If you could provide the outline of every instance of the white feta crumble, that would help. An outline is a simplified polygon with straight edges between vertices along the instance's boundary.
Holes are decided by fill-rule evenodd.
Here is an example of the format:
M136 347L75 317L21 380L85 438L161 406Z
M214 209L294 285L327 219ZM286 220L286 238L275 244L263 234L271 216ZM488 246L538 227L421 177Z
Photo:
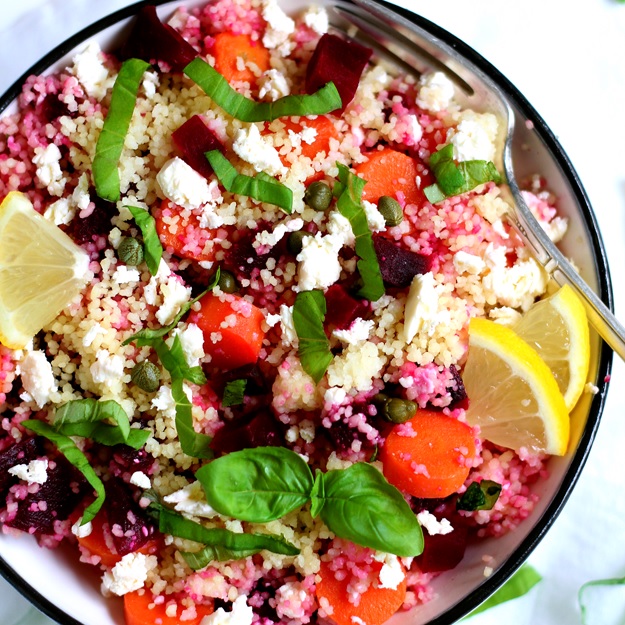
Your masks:
M272 231L266 230L261 231L256 234L253 246L256 248L261 246L274 247L287 233L301 230L305 224L301 218L295 218L288 221L277 224Z
M422 527L425 527L429 535L444 535L454 531L448 519L444 518L439 522L433 514L425 510L417 513L417 518Z
M386 221L376 205L366 200L365 199L362 203L369 227L374 232L379 232L385 230L386 226Z
M147 489L151 488L151 481L148 475L141 471L134 471L130 477L130 482L131 484L143 489Z
M518 321L523 316L516 309L505 306L493 308L489 312L489 318L496 322L507 326L511 326Z
M316 33L320 35L326 34L328 32L329 22L328 14L324 7L312 6L306 12L303 17L304 24Z
M41 408L48 402L52 394L57 391L57 386L54 377L51 363L48 360L44 352L40 350L36 350L27 353L20 363L21 378L24 389L30 398Z
M438 301L439 297L436 286L436 283L432 271L427 273L415 275L411 284L405 306L404 315L404 339L406 343L410 343L417 333L422 331L430 333L436 325L436 319L438 311Z
M438 112L446 110L453 100L455 90L452 81L442 72L434 72L422 76L420 80L420 86L416 102L418 106L431 112Z
M318 233L313 237L305 237L302 241L302 250L295 259L299 262L298 273L298 290L303 291L315 289L324 289L332 285L339 279L341 272L341 266L338 254L342 246L342 241L333 235L323 236Z
M283 46L287 41L289 37L295 30L295 22L281 9L276 0L267 0L262 11L262 17L267 23L267 27L262 42L265 47L269 49L273 49Z
M374 326L374 320L364 320L361 318L356 318L351 324L349 328L345 330L334 330L331 334L345 344L356 345L365 341L369 338L371 331Z
M141 274L138 269L124 265L119 265L116 269L112 277L113 281L118 284L122 285L126 284L130 284L139 282L141 278Z
M183 353L186 361L189 367L194 367L199 365L200 360L205 356L204 345L204 335L201 329L196 324L190 323L183 330L175 329L173 335L178 336L181 343Z
M265 172L272 176L284 173L286 169L282 163L278 151L261 136L258 126L251 124L249 126L239 129L236 134L232 146L234 152L243 160L252 165L257 172Z
M335 240L343 246L353 247L355 244L355 238L351 224L349 220L337 210L332 210L328 215L327 230L329 234L333 236Z
M198 517L209 518L214 517L218 513L207 503L203 488L200 482L196 480L184 487L164 497L163 500L167 503L174 504L174 509L179 512L184 514Z
M89 191L90 183L89 177L87 173L83 173L79 178L77 184L72 193L72 201L78 210L86 210L91 202L91 199Z
M258 80L259 93L258 94L259 99L266 99L270 101L274 101L290 94L290 87L284 74L275 68L264 71Z
M188 302L191 296L191 288L186 286L174 274L167 279L165 283L161 284L160 289L163 299L163 301L156 313L156 317L159 323L165 326L172 322L172 321L182 306Z
M240 595L233 603L231 612L227 612L221 607L210 615L204 617L199 625L251 625L254 619L254 613L252 607L247 604L245 595Z
M73 57L73 67L71 71L76 77L83 87L88 96L100 100L105 96L108 88L112 83L113 79L109 78L109 72L102 60L101 49L97 42L91 41L83 50Z
M43 484L47 481L48 477L47 471L48 467L48 460L47 458L31 460L28 464L18 464L8 469L8 473L15 476L29 484Z
M82 342L83 347L87 348L91 346L98 335L104 335L107 331L97 322L92 324L83 337Z
M379 573L379 587L396 590L401 583L405 578L404 570L398 557L395 555L387 553L376 553L373 559L384 563Z
M156 567L157 561L156 556L147 556L142 553L135 552L124 555L120 561L113 567L111 571L106 571L102 578L101 592L105 596L115 595L121 596L139 589L143 587L148 576L149 571Z
M157 72L153 71L149 71L144 73L144 77L142 83L143 88L145 94L148 99L152 98L156 93L157 88L160 84L160 80Z
M162 384L151 401L151 406L158 410L171 419L175 419L176 413L176 403L173 398L172 392L170 387Z
M328 406L333 405L338 406L343 404L347 398L347 394L344 388L338 387L330 387L325 391L324 396L324 404Z
M44 217L56 225L65 225L69 224L75 215L76 211L70 204L69 199L65 198L61 198L48 206L44 213Z
M279 316L282 334L281 340L283 345L287 347L297 348L299 344L298 336L295 327L293 319L293 307L282 304L280 307L280 312Z
M496 149L495 143L498 130L497 118L492 113L476 113L472 111L463 113L456 128L448 132L448 139L454 147L454 156L458 161L479 160L492 161L495 155Z
M65 187L66 180L61 169L60 162L62 156L59 147L52 143L43 148L38 146L34 150L35 154L33 158L33 163L36 167L36 175L40 183L45 186L50 194L56 196L61 196Z
M551 221L547 222L539 220L539 223L550 239L555 243L561 241L566 233L568 228L568 222L567 218L556 216Z
M93 529L93 525L90 521L82 525L82 516L72 525L71 530L72 534L79 538L84 538L88 536L92 533Z
M107 385L120 379L124 374L124 359L120 356L116 354L111 354L107 349L99 349L96 354L96 361L90 367L90 371L94 382L98 384L103 384Z
M468 274L477 275L483 271L486 265L483 259L477 256L461 250L454 254L453 261L454 267L459 274L468 273Z
M156 176L157 181L164 196L174 203L190 210L198 208L214 200L214 189L210 188L207 179L197 172L182 159L178 157L174 157L165 163Z

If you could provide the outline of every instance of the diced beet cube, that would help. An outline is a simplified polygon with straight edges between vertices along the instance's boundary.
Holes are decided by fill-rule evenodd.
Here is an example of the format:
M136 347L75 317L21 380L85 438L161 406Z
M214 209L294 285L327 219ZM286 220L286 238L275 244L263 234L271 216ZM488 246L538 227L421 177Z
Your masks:
M327 310L326 311L325 322L327 326L331 326L337 329L347 329L356 318L365 316L369 310L369 303L365 300L356 298L350 295L342 285L336 283L329 287L325 294Z
M355 95L362 73L372 53L371 49L350 40L344 39L335 35L326 33L320 39L307 67L305 89L308 94L312 94L329 82L333 82L339 92L342 102L342 106L333 112L343 112Z
M181 72L198 54L191 44L186 41L173 27L160 21L155 6L147 5L141 8L128 38L121 49L120 59L138 58L150 63L159 62L165 62L173 72Z
M422 572L441 572L455 568L461 561L464 556L468 539L468 528L462 525L456 526L452 521L453 531L447 534L429 535L426 529L424 532L424 549L421 555L415 559L417 565Z
M114 475L119 475L122 473L132 473L139 471L147 473L154 464L154 458L147 453L145 449L136 450L129 446L122 444L118 444L112 450L112 460L110 464L110 468Z
M8 472L8 469L20 464L27 464L38 457L40 454L40 450L35 438L26 439L12 445L0 453L0 497L5 497L11 485L17 482L18 478Z
M112 219L118 212L115 203L103 199L99 197L95 193L91 193L91 198L95 205L93 211L87 216L82 218L78 215L71 221L68 227L67 234L76 242L80 244L91 242L94 237L105 236L109 234L112 228Z
M255 414L252 419L242 424L228 424L218 431L212 441L210 446L215 452L225 453L263 446L282 446L284 442L283 427L267 409Z
M427 273L430 267L430 262L428 257L400 247L388 238L378 235L374 235L373 241L376 254L380 267L381 274L384 282L391 287L404 288L410 285L415 275Z
M172 135L173 141L182 154L183 160L199 173L208 178L214 172L208 161L205 155L206 152L217 149L223 153L225 149L218 139L205 123L199 115L194 115L177 129Z

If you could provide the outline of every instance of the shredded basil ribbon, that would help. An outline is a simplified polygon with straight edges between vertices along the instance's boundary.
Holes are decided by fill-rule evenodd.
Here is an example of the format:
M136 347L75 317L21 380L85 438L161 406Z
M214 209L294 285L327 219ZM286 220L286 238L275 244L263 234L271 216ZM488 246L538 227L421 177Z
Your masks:
M96 191L100 198L116 203L120 198L120 181L118 167L125 140L130 124L136 102L138 89L144 73L150 64L144 61L133 58L125 61L121 67L112 91L110 106L96 145L96 151L92 166L93 177Z
M337 162L339 183L337 204L337 208L341 214L349 220L355 239L355 251L359 258L357 265L363 284L359 290L358 295L370 301L377 301L385 292L383 281L379 265L365 211L361 202L362 192L366 181L350 172L348 168Z
M293 95L285 96L273 102L257 102L242 95L230 86L225 77L218 72L206 62L200 58L196 58L184 68L184 73L192 80L219 106L231 116L245 122L271 121L278 118L288 116L301 116L325 114L335 110L343 105L338 91L332 82L328 83L312 95Z
M582 585L578 593L578 600L580 608L582 625L622 625L625 612L625 596L622 588L625 584L625 577L590 581Z
M226 407L238 405L242 404L244 400L244 396L247 383L247 379L238 379L229 382L225 385L222 401L222 406Z
M333 359L329 341L325 333L323 324L326 312L326 301L323 292L319 290L298 292L293 307L293 322L298 338L298 355L304 371L310 375L316 383L320 381Z
M458 499L455 507L459 510L471 511L482 510L491 510L498 499L502 489L502 485L491 480L483 480L480 482L472 482L464 493Z
M492 161L476 160L463 161L456 165L453 159L453 144L448 144L431 155L429 164L437 181L436 183L425 188L424 192L428 200L434 204L447 198L467 192L480 185L490 181L500 183L501 177Z
M388 482L378 470L365 463L357 463L346 469L317 474L314 479L306 462L295 452L281 447L260 447L231 453L205 465L196 472L196 477L202 484L208 504L221 514L249 522L264 523L278 519L311 500L311 515L319 515L330 530L338 536L359 544L403 557L419 556L423 549L423 535L418 521L400 492Z
M163 252L163 248L156 229L156 224L155 220L148 211L139 207L131 206L127 206L142 234L144 246L144 253L145 261L152 276L157 274Z
M75 467L79 470L96 492L96 498L84 511L82 516L81 525L88 523L94 518L103 505L105 498L105 492L104 485L91 466L82 451L80 451L72 439L68 436L57 431L52 425L36 420L27 420L21 423L26 428L41 436L45 437L56 445L60 453Z
M208 161L219 180L228 191L234 194L247 196L259 201L277 205L287 214L291 214L292 210L293 193L290 189L262 171L253 177L238 173L234 167L219 150L211 150L205 154Z

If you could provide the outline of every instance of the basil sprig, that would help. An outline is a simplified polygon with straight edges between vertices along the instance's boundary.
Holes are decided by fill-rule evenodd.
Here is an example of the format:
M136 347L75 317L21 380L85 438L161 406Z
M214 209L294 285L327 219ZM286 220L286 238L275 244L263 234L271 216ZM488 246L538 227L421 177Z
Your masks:
M495 166L491 161L479 160L462 161L456 165L453 158L453 144L448 144L430 156L429 164L436 179L436 183L425 188L424 192L428 200L433 204L441 201L447 198L467 192L480 185L490 181L498 183L502 180Z
M127 206L142 234L144 247L144 253L145 261L152 276L157 274L163 252L163 248L156 229L156 224L155 220L148 211L139 207L131 206Z
M350 221L355 240L355 251L359 258L357 266L363 284L358 292L359 296L370 301L377 301L385 292L383 281L379 265L365 211L361 201L363 189L366 181L350 172L348 168L344 165L337 163L339 184L338 190L337 210Z
M311 500L311 515L319 515L333 533L355 543L404 557L418 556L423 550L423 536L419 522L399 491L389 483L377 469L365 463L357 463L344 470L317 472L315 479L306 463L296 452L280 447L261 447L232 453L206 464L195 473L202 485L208 502L220 514L251 522L264 523L278 519Z
M204 154L217 177L226 190L234 194L247 196L259 201L273 204L280 207L287 214L291 214L292 210L293 194L290 189L262 171L253 177L238 173L235 168L219 150L212 150Z
M492 509L496 502L502 489L502 485L496 482L489 480L483 480L480 482L472 482L464 493L458 499L455 507L459 510L471 511Z
M95 154L92 166L93 178L97 195L103 199L116 203L120 198L120 181L118 167L125 140L131 121L137 97L138 89L145 71L150 64L134 57L125 61L122 65L113 87L109 109L105 118L103 126L97 141Z
M317 290L298 292L293 307L293 321L298 339L298 355L304 371L310 375L316 383L320 381L333 359L329 341L325 333L323 325L327 307L325 297L322 291Z
M230 86L226 78L200 58L196 58L184 68L184 73L192 80L219 106L234 118L247 122L271 121L284 116L301 116L325 114L340 108L342 103L339 93L334 84L330 82L313 94L295 95L284 96L273 102L258 102L245 97Z

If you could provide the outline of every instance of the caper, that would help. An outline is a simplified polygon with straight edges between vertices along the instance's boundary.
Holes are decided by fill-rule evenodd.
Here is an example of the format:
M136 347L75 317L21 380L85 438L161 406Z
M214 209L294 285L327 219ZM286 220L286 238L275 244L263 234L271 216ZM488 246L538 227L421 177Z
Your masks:
M313 181L308 187L304 196L304 200L307 205L317 211L321 211L322 212L328 209L332 200L332 191L328 185L320 181Z
M238 289L238 285L235 276L230 272L226 270L220 270L220 277L218 283L219 288L224 292L230 294L235 293Z
M417 406L415 402L398 398L391 398L384 403L382 407L382 416L390 422L398 424L406 422L416 414Z
M131 379L134 384L146 392L154 392L159 389L160 383L161 373L158 367L152 362L147 360L143 360L135 365L131 373Z
M144 254L143 245L137 239L130 237L123 237L118 247L117 252L119 260L123 263L130 266L136 266L142 263L144 258Z
M302 251L303 245L303 239L314 235L306 231L300 231L291 232L287 240L287 249L292 255L296 256Z
M378 209L384 218L387 226L392 227L399 225L403 220L403 211L398 201L390 196L381 196L378 202Z

